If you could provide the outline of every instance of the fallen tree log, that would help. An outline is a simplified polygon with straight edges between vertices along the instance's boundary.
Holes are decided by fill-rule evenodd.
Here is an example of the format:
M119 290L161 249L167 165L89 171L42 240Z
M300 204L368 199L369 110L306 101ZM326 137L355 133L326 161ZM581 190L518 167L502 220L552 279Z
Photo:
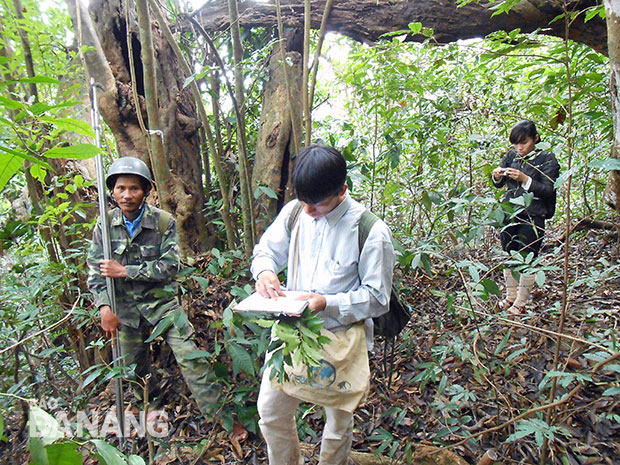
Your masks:
M615 232L614 236L616 239L618 235L618 231L620 231L620 225L616 223L611 222L602 220L593 220L589 218L583 218L578 220L575 224L571 226L569 233L571 236L574 232L593 229L600 230L613 231ZM555 245L563 243L566 239L567 235L565 231L561 236L553 241Z
M513 6L509 13L493 15L493 2L477 1L461 6L456 0L450 1L426 0L420 1L398 0L381 1L371 0L340 0L333 5L327 24L327 31L337 32L362 42L376 42L385 33L408 29L408 23L420 22L426 27L434 29L436 40L443 44L462 39L483 37L494 31L520 29L523 33L538 30L545 34L561 37L565 34L564 21L552 21L563 12L561 4L548 0L537 1L525 0ZM568 38L588 45L600 53L607 54L607 28L604 20L597 16L584 23L584 14L580 14L571 24ZM239 3L239 22L242 27L273 27L276 23L276 9L273 1L248 0ZM230 20L226 0L211 0L192 14L207 31L223 31L228 29ZM301 28L303 24L304 2L296 0L281 0L282 14L285 27ZM326 0L312 0L311 25L318 30ZM579 0L571 4L571 11L583 11L598 4L592 0ZM420 33L406 38L413 41L422 41L427 38ZM179 18L179 26L183 29L189 26L189 22Z

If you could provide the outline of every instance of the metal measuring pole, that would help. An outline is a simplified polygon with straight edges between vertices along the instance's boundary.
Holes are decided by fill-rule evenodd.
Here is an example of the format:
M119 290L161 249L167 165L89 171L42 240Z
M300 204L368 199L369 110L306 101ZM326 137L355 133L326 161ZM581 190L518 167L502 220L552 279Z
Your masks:
M100 152L95 158L97 179L98 201L102 238L103 255L106 260L112 259L111 246L109 232L109 223L105 179L102 157ZM118 375L115 379L116 410L121 434L119 438L119 446L124 449L126 443L125 430L124 403L122 379ZM98 109L97 96L97 88L104 89L101 85L97 83L91 78L90 86L91 94L91 117L96 139L96 146L101 148L100 141L100 117ZM121 351L116 332L112 340L113 367L116 368L122 367ZM106 277L106 285L112 312L116 315L116 304L114 278Z

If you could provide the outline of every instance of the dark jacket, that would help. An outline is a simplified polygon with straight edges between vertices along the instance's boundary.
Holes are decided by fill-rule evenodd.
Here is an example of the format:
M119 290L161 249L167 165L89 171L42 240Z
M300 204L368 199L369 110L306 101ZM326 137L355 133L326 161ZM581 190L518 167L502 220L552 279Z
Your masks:
M554 184L559 175L560 167L553 153L537 150L522 158L515 149L510 149L501 160L500 167L505 168L516 168L533 179L529 190L525 190L520 182L504 176L497 182L493 179L494 185L499 188L507 184L507 191L504 201L519 197L528 192L533 193L534 197L529 206L525 208L525 213L530 216L537 216L548 219L553 217L555 211L556 195Z

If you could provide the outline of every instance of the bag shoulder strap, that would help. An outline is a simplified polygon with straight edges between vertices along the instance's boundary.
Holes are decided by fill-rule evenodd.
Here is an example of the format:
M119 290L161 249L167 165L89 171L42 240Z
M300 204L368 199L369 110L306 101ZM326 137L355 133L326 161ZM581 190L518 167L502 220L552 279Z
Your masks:
M169 223L172 216L172 214L166 211L160 209L159 211L158 226L158 231L162 236L167 229Z
M362 213L358 226L358 244L360 253L361 253L370 232L373 226L379 218L373 213L367 209Z
M369 234L373 226L379 219L374 213L367 209L365 209L360 218L358 225L358 246L360 253L361 253ZM296 224L302 209L301 203L296 203L292 210L287 222L287 231L290 233Z
M297 222L302 209L302 206L298 201L294 206L288 219L287 224L287 231L290 233L294 227Z
M360 252L362 250L374 223L379 219L376 215L366 208L360 218L358 225L358 244ZM287 221L287 231L290 233L296 224L302 209L301 203L296 203L293 208Z

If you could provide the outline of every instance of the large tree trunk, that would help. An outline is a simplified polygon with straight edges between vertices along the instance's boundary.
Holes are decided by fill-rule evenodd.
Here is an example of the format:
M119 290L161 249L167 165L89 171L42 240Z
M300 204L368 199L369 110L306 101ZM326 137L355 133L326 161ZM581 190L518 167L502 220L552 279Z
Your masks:
M375 42L384 33L407 29L410 22L421 22L423 26L434 29L436 39L443 43L484 36L494 31L520 28L522 32L530 32L542 27L546 34L564 37L564 21L550 22L563 12L561 2L528 0L522 1L512 8L509 14L501 14L491 17L493 12L489 7L496 3L474 1L459 9L456 0L445 1L431 0L339 0L334 3L327 25L327 31L337 32L363 42ZM582 15L571 25L570 38L588 45L602 53L607 53L607 33L605 22L597 17L584 24ZM239 4L239 21L241 26L249 27L274 25L276 21L276 12L273 0L268 3L249 0ZM228 28L228 14L226 0L215 0L207 3L197 11L201 22L206 30L224 30ZM281 0L284 26L303 28L303 2L298 0ZM312 5L312 27L318 30L326 0L313 0ZM579 0L570 6L577 11L597 5L596 0ZM417 35L409 40L425 41L425 36Z
M89 8L90 16L86 15L81 4L82 15L78 17L76 10L76 0L67 0L76 32L81 30L81 44L95 47L84 54L88 73L105 87L99 98L99 108L104 120L113 133L120 156L135 155L149 163L147 140L140 127L136 107L138 106L148 129L144 97L143 68L140 56L141 49L134 3L129 4L129 21L125 20L125 0L90 0ZM173 52L157 23L153 23L153 39L156 56L157 97L164 139L164 152L171 172L168 182L170 198L162 199L162 204L170 206L179 226L180 247L185 255L196 253L213 245L207 230L203 210L205 199L202 180L199 133L200 121L189 89L183 90L184 76ZM136 71L136 87L139 101L137 106L134 98L130 69L130 59L134 64ZM127 44L127 30L131 35L131 52Z
M620 0L605 0L605 5L607 20L610 67L610 85L612 105L614 129L614 137L611 154L612 158L620 158L620 46ZM606 203L620 214L620 171L616 170L610 173L604 195Z
M294 123L297 137L301 137L302 129L301 112L297 111L292 117L288 103L289 96L283 69L280 48L276 45L269 58L268 68L269 76L264 88L262 98L262 104L256 150L256 157L253 173L253 189L258 185L264 185L279 194L277 199L270 198L263 194L257 198L256 207L256 229L257 235L261 235L284 203L292 198L292 189L290 185L290 174L292 167L291 158L295 151L295 145L292 132ZM302 59L298 52L293 51L287 53L287 61L290 60L289 73L291 77L292 94L298 97L292 105L293 109L298 108L298 104L301 100L300 87Z

